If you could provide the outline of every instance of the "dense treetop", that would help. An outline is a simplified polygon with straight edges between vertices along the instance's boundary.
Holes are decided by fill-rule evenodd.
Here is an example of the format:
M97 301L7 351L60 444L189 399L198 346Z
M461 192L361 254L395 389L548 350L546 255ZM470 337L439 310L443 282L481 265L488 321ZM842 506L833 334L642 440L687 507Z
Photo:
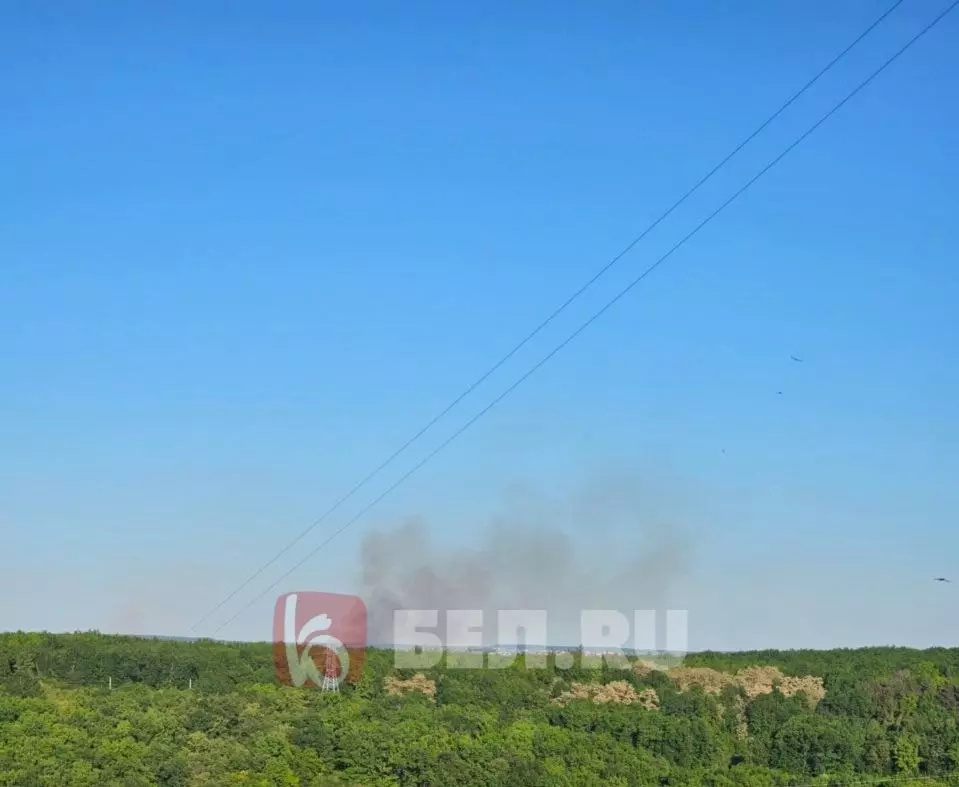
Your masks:
M917 785L959 784L959 649L917 650L887 647L851 650L695 654L668 672L642 663L594 668L582 660L569 669L526 669L521 659L506 669L454 669L441 665L418 672L395 669L392 652L368 651L361 681L335 694L280 685L275 676L272 645L142 639L96 634L15 633L0 635L0 785L116 786L165 785L290 785L478 785L492 787L614 785L707 785L711 787L864 784Z

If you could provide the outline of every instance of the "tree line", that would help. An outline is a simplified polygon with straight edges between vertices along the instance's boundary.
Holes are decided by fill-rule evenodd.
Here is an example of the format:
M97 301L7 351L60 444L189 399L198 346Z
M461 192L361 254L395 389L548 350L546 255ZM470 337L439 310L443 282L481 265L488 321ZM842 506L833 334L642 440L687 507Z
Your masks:
M885 648L692 654L680 668L665 671L642 664L589 666L583 659L570 668L526 669L521 658L506 669L453 669L441 665L418 672L395 669L391 652L367 651L361 680L335 694L280 685L275 676L272 644L158 640L97 634L12 633L0 635L0 785L220 787L224 785L330 787L334 785L523 787L527 785L600 786L796 787L858 784L959 785L959 649Z

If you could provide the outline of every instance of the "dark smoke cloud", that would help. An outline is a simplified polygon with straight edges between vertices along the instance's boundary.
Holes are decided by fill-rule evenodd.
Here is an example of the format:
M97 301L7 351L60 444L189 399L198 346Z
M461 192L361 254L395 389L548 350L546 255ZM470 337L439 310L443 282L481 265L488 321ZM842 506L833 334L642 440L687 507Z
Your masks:
M505 511L482 528L473 546L448 548L436 543L425 520L413 518L393 528L367 534L361 546L361 587L368 609L369 640L372 644L393 645L393 611L399 609L441 609L438 633L443 638L443 611L450 609L480 609L484 611L484 638L489 645L496 641L496 609L544 609L548 615L550 644L577 644L581 609L617 609L631 618L634 609L655 609L664 613L669 588L689 567L691 536L679 523L663 516L663 495L623 477L605 477L587 483L559 502L537 499L526 489L513 496Z

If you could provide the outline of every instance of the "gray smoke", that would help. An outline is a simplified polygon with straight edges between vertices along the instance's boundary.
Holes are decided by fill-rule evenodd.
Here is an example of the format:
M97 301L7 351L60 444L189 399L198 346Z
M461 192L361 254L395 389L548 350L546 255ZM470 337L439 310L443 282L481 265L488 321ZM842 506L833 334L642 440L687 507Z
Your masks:
M483 527L474 546L447 548L435 544L425 520L413 518L394 528L368 534L362 543L360 580L368 610L369 642L379 645L393 645L393 611L400 609L440 609L440 626L434 631L443 637L444 610L475 609L484 610L484 638L488 645L496 641L496 609L540 609L548 611L550 644L573 644L582 609L616 609L631 618L634 609L664 610L670 586L688 569L690 553L689 533L658 510L663 496L621 477L588 483L558 503L549 503L526 495L513 498L504 512Z

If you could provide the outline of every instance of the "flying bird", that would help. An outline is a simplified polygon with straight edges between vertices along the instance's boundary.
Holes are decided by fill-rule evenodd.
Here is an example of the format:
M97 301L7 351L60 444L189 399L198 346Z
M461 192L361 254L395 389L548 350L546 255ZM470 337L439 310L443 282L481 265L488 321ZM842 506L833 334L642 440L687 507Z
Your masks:
M952 581L948 579L943 577L937 577L933 579L935 580L934 581L942 582L946 582L948 583Z
M793 361L801 363L804 361L802 359L792 355L790 355L790 357Z

